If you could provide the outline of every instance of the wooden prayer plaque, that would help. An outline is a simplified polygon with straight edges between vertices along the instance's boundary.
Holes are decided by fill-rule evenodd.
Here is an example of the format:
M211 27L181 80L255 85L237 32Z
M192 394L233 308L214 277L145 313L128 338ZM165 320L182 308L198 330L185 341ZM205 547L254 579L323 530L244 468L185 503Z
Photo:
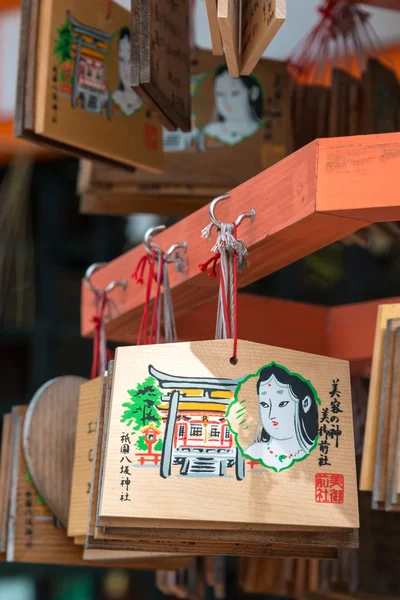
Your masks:
M30 403L24 420L23 439L23 446L26 463L35 485L49 507L63 525L67 527L69 509L74 453L80 386L87 381L83 378L74 376L62 376L45 383L36 393Z
M374 486L374 479L375 465L377 456L378 426L380 410L380 398L383 372L384 344L387 322L390 319L400 318L400 304L387 304L379 306L375 334L371 376L369 390L368 407L365 431L360 482L360 489L364 491L372 491Z
M264 52L286 19L286 0L242 0L243 4L242 25L242 52L241 75L248 75L251 73Z
M392 415L391 399L393 390L393 377L398 367L394 362L396 332L400 325L400 319L388 319L386 327L382 372L378 429L377 449L374 479L374 486L372 496L372 507L377 508L379 503L385 501L387 488L389 452L389 439Z
M232 344L230 340L209 341L151 346L117 348L114 368L109 419L107 424L104 469L98 513L98 526L111 526L170 522L201 523L204 528L232 528L258 526L304 528L358 528L358 512L349 370L348 362L239 340L237 366L230 363ZM121 464L126 470L121 478Z
M82 197L81 212L116 214L138 212L184 215L193 212L219 195L251 178L292 152L292 136L290 94L290 80L284 62L261 60L250 77L230 78L223 59L213 56L211 52L196 50L193 54L192 78L192 114L196 127L189 133L164 131L165 172L159 176L137 170L134 174L100 164L88 165L88 161L83 160L78 192Z
M189 32L189 3L185 0L160 0L156 2L149 0L132 0L132 18L133 24L132 39L135 46L131 53L132 58L137 60L137 35L138 29L140 34L139 63L139 86L135 78L138 69L133 65L133 79L132 84L140 97L155 110L166 128L172 130L179 128L183 131L191 131L190 86L190 55ZM140 15L139 25L135 16Z
M127 168L138 167L157 173L163 169L161 130L159 120L151 117L142 101L130 87L130 40L129 13L113 2L110 18L107 18L106 4L101 0L33 0L24 0L22 10L22 32L21 36L15 134L40 144L45 144L79 156L94 158Z
M76 432L74 459L68 523L68 536L77 537L86 535L94 458L94 450L96 435L96 424L102 384L100 376L80 386L79 403Z
M66 532L46 505L34 486L25 462L21 442L23 421L26 407L14 407L13 412L13 430L15 425L17 451L13 456L12 466L11 497L9 523L9 534L7 544L7 561L14 562L104 567L111 566L135 569L153 569L162 565L153 558L140 553L120 555L104 555L103 561L98 557L91 556L89 561L83 557L83 551L81 547L75 544L73 538L68 538ZM176 562L172 561L171 568L174 568Z
M222 56L224 53L222 43L221 34L217 18L217 0L205 0L205 2L211 39L212 51L213 54Z
M7 532L9 508L11 473L12 451L12 414L3 414L3 420L1 446L0 469L0 552L5 552L7 540Z
M239 77L240 73L241 51L241 44L242 4L242 0L218 0L218 21L222 37L224 52L228 68L229 75L232 77Z

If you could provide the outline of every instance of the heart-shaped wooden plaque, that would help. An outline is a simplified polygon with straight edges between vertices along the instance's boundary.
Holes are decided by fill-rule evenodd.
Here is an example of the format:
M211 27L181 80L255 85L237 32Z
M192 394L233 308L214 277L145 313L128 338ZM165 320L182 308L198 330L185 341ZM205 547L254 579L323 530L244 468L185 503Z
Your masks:
M29 472L38 491L62 525L67 526L69 509L74 453L75 439L80 387L87 380L81 377L73 376L62 376L46 382L36 393L30 402L24 422L23 437L23 449L26 462Z

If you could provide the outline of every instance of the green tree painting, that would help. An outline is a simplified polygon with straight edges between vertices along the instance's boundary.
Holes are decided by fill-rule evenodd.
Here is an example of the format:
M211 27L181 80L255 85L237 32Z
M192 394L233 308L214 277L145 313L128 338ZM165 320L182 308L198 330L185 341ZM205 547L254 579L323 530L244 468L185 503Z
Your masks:
M158 409L161 403L162 393L156 385L155 379L149 376L143 383L140 383L133 389L127 391L131 399L121 405L126 409L121 418L121 423L126 423L127 427L132 427L132 433L139 431L144 427L150 424L154 424L158 428L161 423L161 416Z
M58 36L55 41L54 55L58 56L61 65L68 60L72 60L72 53L73 35L71 25L68 20L61 27L57 29Z

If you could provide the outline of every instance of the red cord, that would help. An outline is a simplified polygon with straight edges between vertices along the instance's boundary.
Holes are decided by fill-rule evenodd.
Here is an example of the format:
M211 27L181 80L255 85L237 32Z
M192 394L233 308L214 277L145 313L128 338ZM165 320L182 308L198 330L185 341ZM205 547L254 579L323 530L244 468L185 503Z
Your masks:
M156 294L154 302L153 309L152 321L150 330L149 343L156 343L156 338L158 326L158 308L160 297L161 287L163 279L163 270L165 259L164 253L159 258L158 272L156 276L156 284L157 282Z
M147 280L146 284L146 288L145 301L142 318L137 340L137 345L146 344L148 343L148 324L149 308L151 292L152 282L153 284L155 261L155 254L154 250L152 256L148 260L149 267Z
M93 353L91 373L91 380L101 375L100 370L100 330L103 323L104 315L104 311L107 300L106 294L104 291L100 305L98 306L96 314L93 316L92 320L95 326L94 338L93 345Z
M238 340L237 325L237 251L235 251L233 258L233 267L234 289L234 317L233 330L234 328L233 335L233 351L232 360L236 361L237 357L237 344ZM233 234L235 239L237 239L237 226L234 222L234 232Z
M109 20L111 16L112 4L112 0L106 0L106 19Z

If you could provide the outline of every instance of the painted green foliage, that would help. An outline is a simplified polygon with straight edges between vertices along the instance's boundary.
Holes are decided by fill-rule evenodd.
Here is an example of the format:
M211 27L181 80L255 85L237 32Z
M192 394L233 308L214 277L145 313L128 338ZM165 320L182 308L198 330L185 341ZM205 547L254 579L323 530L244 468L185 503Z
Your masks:
M58 36L55 42L54 55L58 56L61 64L68 60L72 60L72 53L73 35L71 25L68 20L57 30Z
M138 450L145 452L148 450L148 446L145 440L145 436L144 434L139 436L137 440L135 445ZM157 452L161 452L163 447L163 441L160 437L153 446L153 450Z
M158 427L161 425L161 416L158 408L161 403L162 393L156 385L154 377L147 377L143 383L138 383L135 389L127 390L131 400L122 404L125 410L121 418L121 423L126 423L127 427L132 427L132 433L139 431L148 425L152 424Z

